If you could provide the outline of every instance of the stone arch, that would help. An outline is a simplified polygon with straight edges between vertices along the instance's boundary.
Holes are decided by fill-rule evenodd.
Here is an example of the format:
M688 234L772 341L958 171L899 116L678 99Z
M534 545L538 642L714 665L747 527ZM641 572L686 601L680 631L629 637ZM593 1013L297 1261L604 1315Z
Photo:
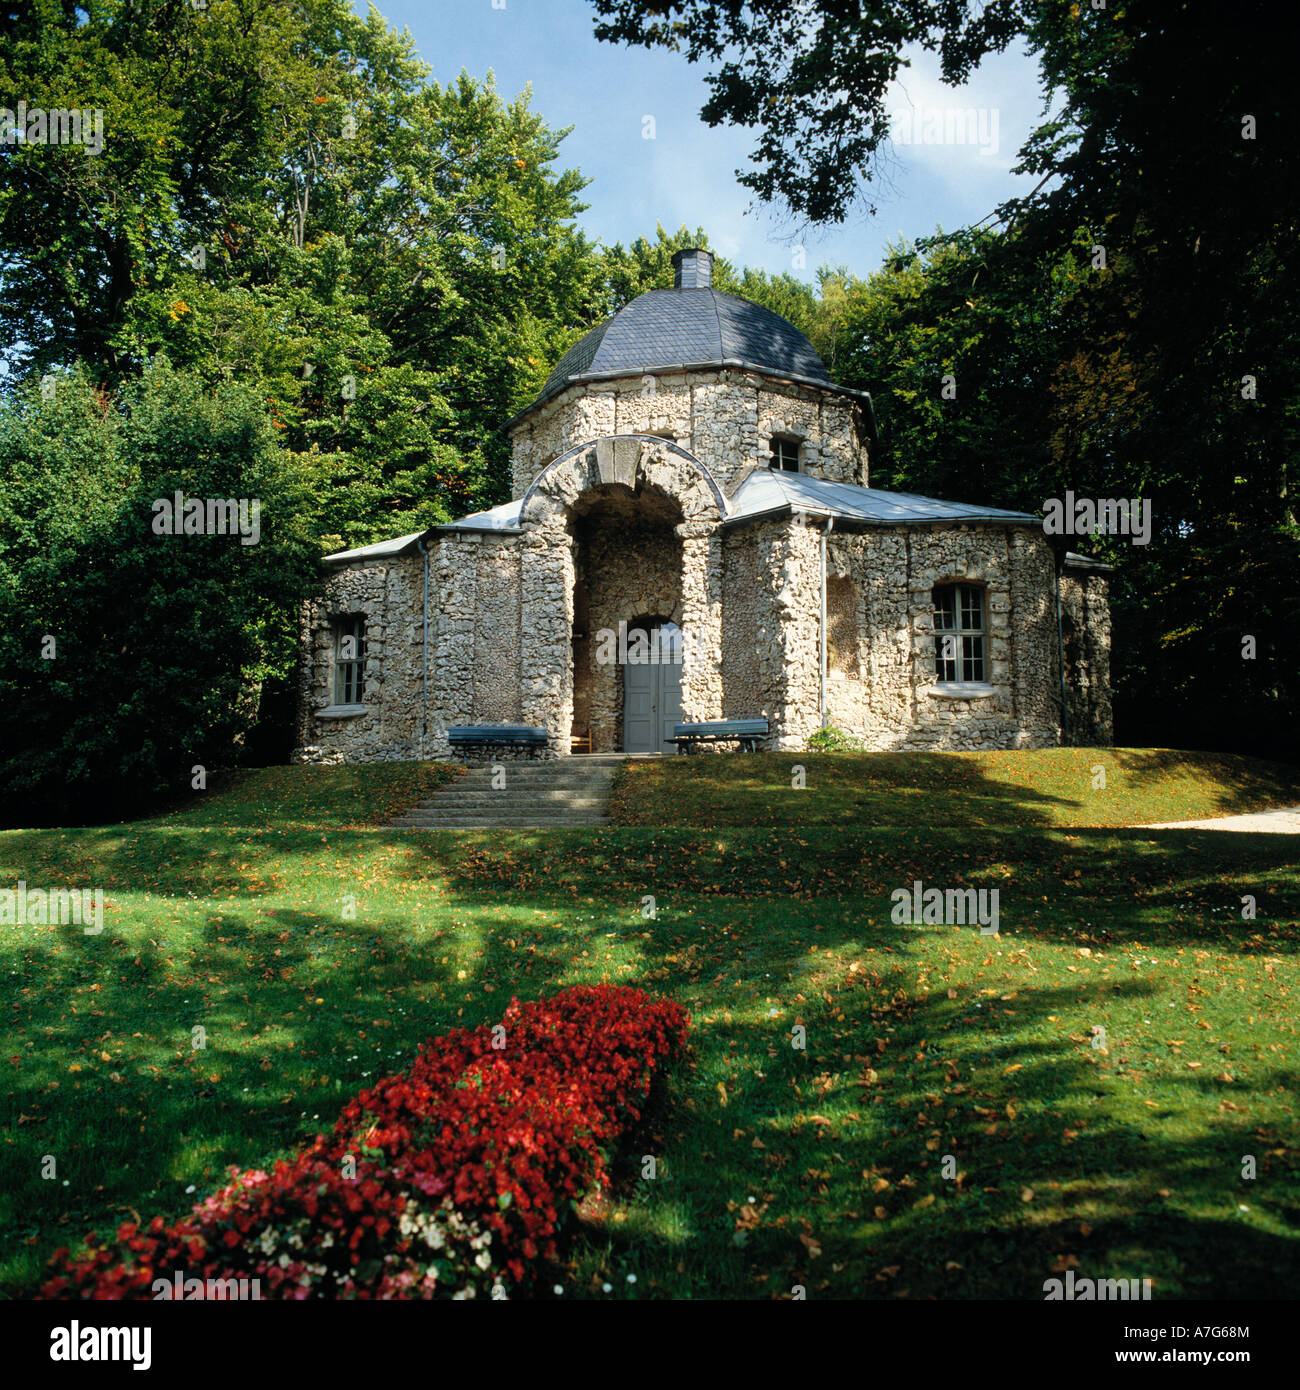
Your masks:
M678 444L647 434L609 435L587 442L554 459L541 470L521 499L520 522L525 526L569 509L582 494L605 485L620 484L636 492L650 487L677 500L686 522L719 522L726 514L726 501L715 479L703 463Z
M624 658L611 656L612 647L622 652L639 617L648 616L680 626L683 620L684 547L682 510L678 500L656 486L644 486L636 493L626 484L604 483L581 493L565 510L537 523L537 532L567 523L574 554L574 733L579 739L590 736L592 752L611 751L623 747Z

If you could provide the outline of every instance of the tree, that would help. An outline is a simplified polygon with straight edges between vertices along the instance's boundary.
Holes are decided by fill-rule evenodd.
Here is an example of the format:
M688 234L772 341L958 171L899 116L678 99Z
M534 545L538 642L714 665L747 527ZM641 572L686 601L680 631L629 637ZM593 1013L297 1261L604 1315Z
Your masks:
M213 0L206 8L149 0L128 7L95 0L83 12L38 5L0 46L5 90L29 93L28 101L104 110L103 152L22 142L0 147L0 270L6 285L0 325L15 378L82 363L109 390L137 375L159 350L213 384L227 376L256 385L291 451L316 453L327 479L320 529L325 546L354 544L445 520L506 495L509 451L498 425L538 391L570 330L598 292L594 248L572 227L583 177L553 168L564 132L550 130L524 97L504 102L491 82L431 83L407 36L393 33L373 8L363 21L341 0Z
M105 818L190 789L194 766L229 767L255 718L262 685L291 677L296 657L296 608L314 581L306 479L298 461L277 446L255 391L227 383L208 391L196 377L159 361L116 399L97 389L83 372L56 378L52 395L30 388L0 404L0 658L7 675L6 699L0 707L0 795L25 817ZM159 499L173 503L178 490L187 498L243 501L246 535L159 533Z
M997 208L993 227L966 228L905 249L861 285L824 278L819 320L841 324L830 355L841 381L873 390L884 446L872 474L889 485L1028 508L1064 493L1149 500L1156 530L1148 546L1096 536L1085 547L1120 566L1113 593L1117 730L1126 738L1300 755L1295 653L1300 637L1294 473L1300 405L1300 173L1291 146L1295 102L1288 55L1268 23L1224 23L1221 11L1196 0L1134 0L1105 8L1043 0L987 7L895 1L789 7L727 0L673 0L650 9L622 0L596 0L600 38L667 47L715 64L706 119L760 128L757 169L742 179L763 198L811 220L841 220L887 133L883 94L907 41L938 49L946 81L960 81L980 57L1021 34L1037 57L1054 114L1030 136L1018 169L1038 176L1033 192ZM955 377L956 399L939 399L938 376Z
M705 80L711 93L700 115L711 127L725 123L759 131L750 169L737 172L738 181L765 202L782 204L798 217L816 223L844 220L874 172L889 131L888 88L908 61L904 50L911 44L939 52L944 82L959 85L986 54L1000 50L1023 31L1030 0L865 0L847 5L841 0L659 0L594 0L597 39L683 53L688 62L710 61L714 67Z

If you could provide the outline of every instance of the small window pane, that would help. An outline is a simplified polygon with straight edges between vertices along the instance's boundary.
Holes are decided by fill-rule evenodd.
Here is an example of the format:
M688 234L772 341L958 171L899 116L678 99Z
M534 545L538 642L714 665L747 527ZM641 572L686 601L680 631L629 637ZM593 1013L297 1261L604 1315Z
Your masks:
M771 467L787 471L798 471L799 465L799 448L797 442L792 440L779 438L772 438L770 442L771 454Z
M334 699L336 704L361 704L364 685L365 641L365 621L363 617L356 616L338 619L335 624L335 678Z
M936 677L941 683L982 682L986 681L984 591L979 585L951 584L936 587L933 591Z
M955 629L955 591L950 587L935 590L935 628L941 630L950 631Z

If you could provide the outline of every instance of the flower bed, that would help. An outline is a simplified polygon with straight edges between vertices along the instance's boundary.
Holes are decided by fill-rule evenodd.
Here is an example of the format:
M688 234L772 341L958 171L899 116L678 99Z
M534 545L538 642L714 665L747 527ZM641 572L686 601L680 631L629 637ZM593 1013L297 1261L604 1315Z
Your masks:
M159 1216L142 1228L126 1222L109 1245L91 1239L91 1255L74 1260L64 1248L53 1257L57 1273L41 1291L45 1298L153 1298L178 1270L195 1279L257 1279L262 1298L466 1298L528 1286L538 1260L555 1257L557 1237L578 1199L606 1181L606 1155L639 1119L655 1081L684 1045L687 1017L679 1006L621 986L578 986L532 1004L512 1001L500 1025L452 1031L423 1045L409 1070L382 1080L346 1104L332 1132L267 1172L232 1170L232 1182L169 1227Z

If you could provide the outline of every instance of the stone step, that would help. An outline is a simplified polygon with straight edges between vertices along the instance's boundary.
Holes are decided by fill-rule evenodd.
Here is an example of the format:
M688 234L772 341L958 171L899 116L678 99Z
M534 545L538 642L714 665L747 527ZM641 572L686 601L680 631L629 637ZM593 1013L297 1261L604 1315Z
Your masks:
M602 771L607 772L616 769L623 759L615 757L608 760L579 758L528 761L507 760L479 761L457 765L468 769L471 773L489 771L495 766L500 765L510 771L529 773L544 773L560 770Z
M520 792L511 796L502 791L494 796L442 796L435 801L420 802L420 810L570 810L584 809L590 806L601 809L610 803L608 796L597 796L579 792L536 791Z
M584 813L580 815L479 815L469 814L453 816L406 816L393 823L394 828L427 829L522 828L563 828L608 825L612 822L608 816Z
M528 774L523 775L506 772L504 779L506 785L584 785L589 784L605 786L612 785L613 773L604 773L599 770L583 773L566 772L550 775ZM501 781L486 772L478 775L471 773L446 784L446 789L469 786L490 788L494 781Z
M394 826L417 829L533 828L538 829L610 824L606 813L619 755L606 758L539 762L504 763L505 787L493 786L495 774L489 762L470 767L467 772L394 820Z
M492 785L492 777L459 777L434 792L435 797L449 791L505 792L514 787L613 787L613 777L506 777L505 786Z
M544 763L507 763L498 765L508 776L525 776L546 777L560 775L588 775L611 776L619 769L616 764L577 764L571 761ZM463 770L467 776L483 777L492 775L497 765L475 765Z
M609 778L586 778L565 777L552 779L532 778L506 778L504 784L494 784L491 779L462 779L443 785L429 795L434 796L457 792L471 791L477 794L504 794L513 789L544 790L548 789L591 788L606 790L612 788L613 780Z

